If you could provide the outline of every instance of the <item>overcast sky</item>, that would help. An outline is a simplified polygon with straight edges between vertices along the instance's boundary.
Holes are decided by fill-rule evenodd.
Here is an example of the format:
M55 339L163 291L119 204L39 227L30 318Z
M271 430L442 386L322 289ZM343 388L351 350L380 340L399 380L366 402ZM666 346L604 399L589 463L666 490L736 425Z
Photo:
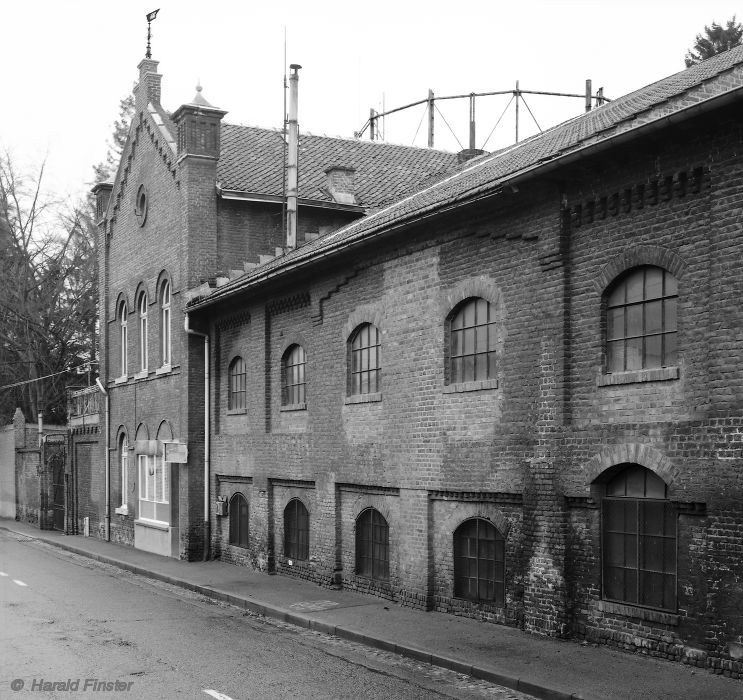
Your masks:
M300 64L299 123L302 131L350 137L364 126L371 107L391 109L426 97L429 87L439 96L513 89L517 80L522 90L583 93L587 77L610 98L616 97L683 69L684 55L706 23L728 21L739 8L728 0L627 0L613 3L583 0L539 1L458 0L454 2L422 2L379 0L254 3L243 0L129 0L115 3L98 0L26 0L2 3L0 53L3 69L0 115L0 147L9 150L17 163L28 169L47 159L47 186L62 196L77 197L87 189L94 164L104 159L120 99L131 89L146 48L146 12L161 8L152 26L152 53L163 76L162 105L171 111L192 99L199 79L207 101L227 111L226 122L281 128L283 116L284 34L287 38L286 62ZM491 150L514 142L514 108L509 95L477 99L477 146ZM468 100L438 101L435 146L455 151L468 143ZM425 146L427 139L423 105L387 118L384 126L386 141ZM583 112L582 99L527 96L525 102L543 129ZM537 128L522 103L519 129L521 138L535 133Z

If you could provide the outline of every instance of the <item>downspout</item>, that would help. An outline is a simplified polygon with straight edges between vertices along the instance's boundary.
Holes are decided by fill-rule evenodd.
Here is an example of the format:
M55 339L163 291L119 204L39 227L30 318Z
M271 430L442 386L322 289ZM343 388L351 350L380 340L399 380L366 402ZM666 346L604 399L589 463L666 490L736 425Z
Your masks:
M96 383L99 389L105 397L105 429L106 433L105 444L105 537L106 541L110 541L110 522L111 518L110 513L110 424L109 395L99 378L96 378Z
M210 486L210 342L208 334L193 330L189 325L189 317L187 312L184 317L184 329L187 334L204 338L204 389L205 393L204 404L204 517L203 527L204 547L203 561L208 561L210 549L210 527L209 508Z

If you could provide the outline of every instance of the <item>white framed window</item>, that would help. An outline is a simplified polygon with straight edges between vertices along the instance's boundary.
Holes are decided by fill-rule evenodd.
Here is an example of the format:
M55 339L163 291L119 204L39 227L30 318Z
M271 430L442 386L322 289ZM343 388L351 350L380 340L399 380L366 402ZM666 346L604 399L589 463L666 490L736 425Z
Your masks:
M169 465L163 461L161 457L139 454L138 459L139 483L139 518L169 524L170 511L169 500Z
M125 438L123 438L120 444L120 472L121 494L121 508L126 510L128 502L128 446Z
M148 370L148 323L147 310L148 306L146 293L142 292L139 299L139 345L140 367L140 371L145 372Z
M162 365L167 366L171 364L171 334L170 330L171 316L171 292L169 280L162 283L160 299L161 333L161 343Z
M126 302L122 302L119 308L119 335L120 357L120 376L123 377L127 376L128 372L127 353L128 335L127 326L127 311Z

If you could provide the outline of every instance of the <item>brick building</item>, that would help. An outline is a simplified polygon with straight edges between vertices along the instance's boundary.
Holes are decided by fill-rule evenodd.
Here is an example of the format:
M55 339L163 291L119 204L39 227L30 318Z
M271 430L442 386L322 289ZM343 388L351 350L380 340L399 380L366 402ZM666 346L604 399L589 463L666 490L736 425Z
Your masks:
M161 80L156 61L146 58L139 64L139 81L135 91L135 114L114 182L96 186L99 227L101 378L106 395L106 427L102 432L100 460L92 460L86 451L94 442L81 440L80 471L90 462L91 478L79 475L93 497L77 499L79 518L89 517L92 529L107 538L161 554L190 559L208 556L208 518L204 497L205 451L204 390L204 339L183 326L186 289L221 284L285 252L284 209L286 139L282 131L224 123L225 112L210 105L199 90L193 100L170 113L161 106ZM303 134L297 150L302 166L296 200L298 215L296 242L301 246L385 205L456 165L457 155L437 151ZM106 490L103 505L97 495Z
M680 660L739 677L743 636L743 309L741 202L743 195L743 48L736 48L502 151L475 159L407 197L215 286L193 284L196 274L178 280L189 325L208 335L209 507L213 556L262 569L373 593L407 605L479 617L554 636L579 638ZM201 463L202 377L196 345L189 348L188 398L178 430ZM114 324L114 286L109 286L108 323ZM189 489L203 488L198 475L189 473Z

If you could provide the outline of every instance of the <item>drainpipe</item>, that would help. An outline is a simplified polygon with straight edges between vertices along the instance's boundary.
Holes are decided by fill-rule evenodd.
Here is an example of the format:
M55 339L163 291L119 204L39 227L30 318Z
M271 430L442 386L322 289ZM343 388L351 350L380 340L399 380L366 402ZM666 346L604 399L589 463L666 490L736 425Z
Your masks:
M210 542L210 527L209 508L210 486L210 343L208 334L193 330L189 326L189 317L186 313L183 321L186 334L203 337L204 341L204 389L205 393L204 406L204 520L203 524L204 548L203 561L209 560Z
M105 537L106 541L110 541L110 522L111 518L110 513L110 424L109 395L99 378L96 378L96 383L99 389L105 398L105 431L106 436L105 441Z

